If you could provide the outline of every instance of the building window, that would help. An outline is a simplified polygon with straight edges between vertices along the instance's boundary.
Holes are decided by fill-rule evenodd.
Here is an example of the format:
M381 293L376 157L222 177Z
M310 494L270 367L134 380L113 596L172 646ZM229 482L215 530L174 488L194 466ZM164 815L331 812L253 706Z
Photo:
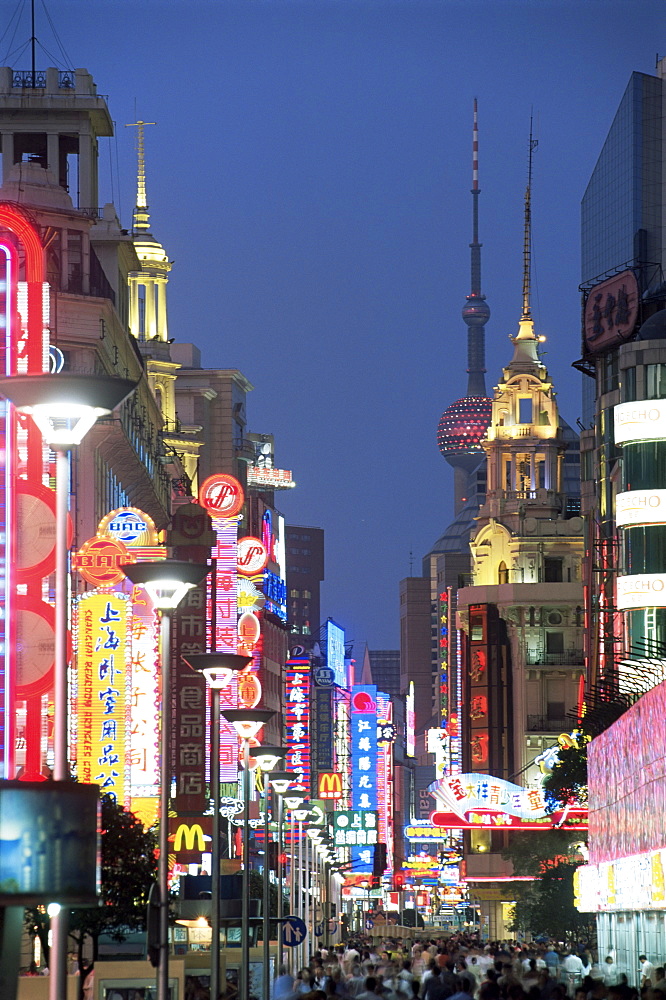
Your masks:
M554 632L548 631L546 634L546 652L549 654L560 654L564 653L564 634L561 632Z
M666 364L651 364L646 366L646 398L651 399L666 399Z
M498 567L498 584L508 584L509 580L508 577L508 569L505 562L503 560Z
M533 416L533 402L531 397L527 398L519 398L518 402L519 408L519 424L531 424Z
M292 589L290 592L290 597L293 598L299 598L300 596L300 591L296 589Z
M544 582L563 582L563 558L545 557L544 562Z
M636 400L636 367L630 367L624 371L623 377L622 394L623 401L632 401Z
M310 599L312 595L310 591L308 590L303 590L302 595L303 599Z

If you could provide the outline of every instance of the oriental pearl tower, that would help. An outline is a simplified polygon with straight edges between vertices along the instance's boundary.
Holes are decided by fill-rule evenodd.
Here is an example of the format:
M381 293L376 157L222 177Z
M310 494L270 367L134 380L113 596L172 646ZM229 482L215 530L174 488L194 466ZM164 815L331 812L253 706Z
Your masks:
M487 395L485 384L485 326L490 316L490 309L481 290L481 244L478 239L478 200L480 192L478 181L478 139L477 100L474 99L473 132L472 194L473 200L473 240L471 244L471 290L462 309L462 317L468 328L468 377L467 394L447 407L439 421L437 436L440 452L454 469L454 495L455 513L459 513L469 495L468 489L469 477L485 459L481 442L491 421L492 401Z

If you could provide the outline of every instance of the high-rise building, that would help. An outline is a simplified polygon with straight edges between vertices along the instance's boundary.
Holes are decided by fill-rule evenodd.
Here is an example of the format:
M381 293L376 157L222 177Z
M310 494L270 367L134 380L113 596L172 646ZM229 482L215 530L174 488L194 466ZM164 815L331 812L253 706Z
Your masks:
M666 611L654 581L666 568L666 560L660 556L660 538L666 518L661 519L657 508L648 517L648 506L654 503L653 490L661 488L662 442L654 419L641 423L639 416L645 407L652 413L666 397L664 325L666 252L664 208L664 165L666 161L666 131L663 112L666 101L666 59L657 64L655 75L632 73L582 200L582 284L584 303L582 356L577 365L584 373L585 430L580 438L583 457L583 509L588 522L589 541L585 580L590 594L586 635L590 685L603 697L611 697L619 690L623 659L635 648L661 655L666 645ZM631 683L626 669L623 685Z
M287 525L286 532L288 614L289 628L293 641L300 640L304 646L311 648L318 640L321 621L321 584L324 580L324 530L316 527Z

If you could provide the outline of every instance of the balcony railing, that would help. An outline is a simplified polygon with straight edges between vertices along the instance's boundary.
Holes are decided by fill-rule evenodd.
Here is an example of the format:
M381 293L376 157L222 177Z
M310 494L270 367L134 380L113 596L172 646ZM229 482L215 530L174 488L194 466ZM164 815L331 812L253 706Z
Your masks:
M563 718L550 718L542 716L537 716L527 715L527 731L532 732L556 733L569 732L573 724L571 719Z
M557 666L582 666L584 663L584 654L582 650L569 650L562 652L553 653L549 652L544 652L540 650L528 649L526 655L526 665Z
M46 88L47 82L47 74L45 70L25 71L19 71L17 70L12 73L12 88L38 89L42 89ZM71 70L58 71L58 88L64 90L71 90L75 89L76 83L75 71Z

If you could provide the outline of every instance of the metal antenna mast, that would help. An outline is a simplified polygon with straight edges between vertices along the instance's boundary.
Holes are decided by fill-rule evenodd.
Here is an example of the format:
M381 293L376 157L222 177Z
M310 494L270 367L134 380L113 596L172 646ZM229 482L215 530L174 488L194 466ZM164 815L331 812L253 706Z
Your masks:
M538 140L533 138L533 120L531 115L530 122L529 153L528 158L528 181L525 195L524 228L523 271L523 299L522 320L531 319L530 294L531 268L531 194L533 153L538 146Z
M149 230L149 217L146 193L144 127L148 125L153 125L157 123L146 122L139 120L133 123L127 123L125 127L137 127L137 195L133 221L133 230Z

